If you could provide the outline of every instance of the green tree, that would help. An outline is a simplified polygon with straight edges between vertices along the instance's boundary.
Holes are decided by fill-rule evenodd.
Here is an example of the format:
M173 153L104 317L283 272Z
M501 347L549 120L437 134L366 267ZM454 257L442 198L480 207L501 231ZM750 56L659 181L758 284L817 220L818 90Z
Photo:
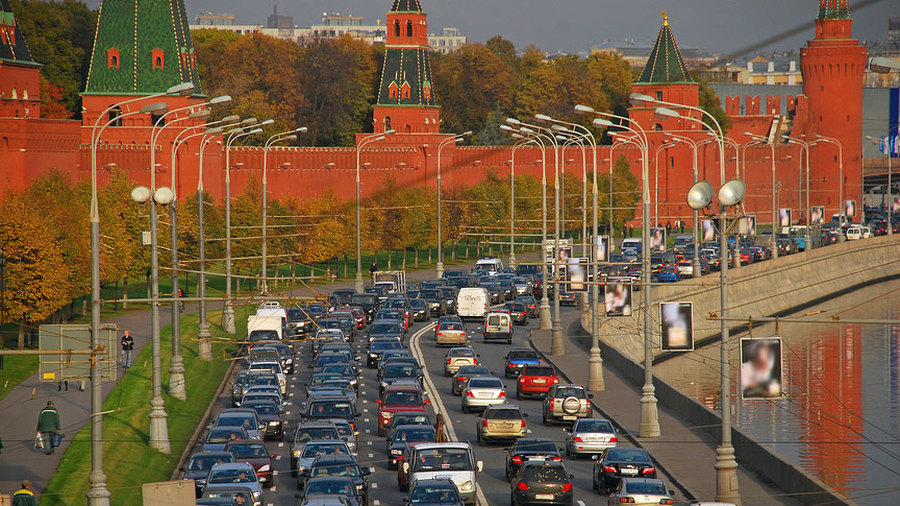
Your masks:
M705 81L700 81L699 98L699 106L716 118L723 131L726 136L732 125L731 119L725 112L721 105L720 99L716 94L714 89ZM706 123L709 129L715 131L715 127L705 115L701 119Z
M636 206L641 198L641 187L639 178L633 173L626 157L622 155L615 162L612 179L613 183L613 225L617 230L626 223L634 219L636 212ZM598 191L604 198L603 208L608 209L609 186L606 178L602 178L598 183ZM604 210L602 222L607 224L609 220L608 211Z

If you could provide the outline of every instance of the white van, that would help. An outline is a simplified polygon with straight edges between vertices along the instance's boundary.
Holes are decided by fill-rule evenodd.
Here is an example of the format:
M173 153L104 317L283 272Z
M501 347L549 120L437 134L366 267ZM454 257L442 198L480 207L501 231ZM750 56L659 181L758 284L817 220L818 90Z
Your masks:
M871 238L872 234L870 227L857 225L853 225L848 228L846 235L846 240L857 240Z
M626 248L631 248L635 249L638 253L642 252L643 243L641 238L627 238L623 240L622 247L623 251Z
M283 339L284 331L287 320L286 309L279 307L274 307L264 306L257 309L256 315L249 315L247 324L249 341L254 341L256 336L266 335L270 335L274 332L279 340ZM269 340L260 337L258 340Z
M476 505L477 476L483 469L483 461L476 461L473 449L469 443L463 442L452 442L450 443L420 443L411 448L409 460L402 464L401 473L406 478L405 483L410 488L415 481L439 478L449 478L457 487L461 499L465 505Z
M512 343L513 331L513 322L508 312L489 312L485 318L484 325L484 342L491 340L495 340L506 341L508 345Z
M493 276L499 273L503 268L503 263L500 259L492 257L487 257L477 260L476 263L475 270L479 270L487 272L489 275Z
M456 306L456 311L458 316L463 319L482 319L489 310L491 299L490 293L486 288L480 287L464 287L458 291Z

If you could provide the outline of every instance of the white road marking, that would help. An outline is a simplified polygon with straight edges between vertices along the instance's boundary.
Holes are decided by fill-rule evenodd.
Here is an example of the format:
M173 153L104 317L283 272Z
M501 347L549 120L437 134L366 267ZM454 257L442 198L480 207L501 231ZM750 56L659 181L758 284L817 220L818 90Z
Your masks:
M373 441L367 441L367 445L370 446L374 445L373 444Z
M374 499L376 500L373 500L373 506L380 506L380 501L378 499Z
M368 408L364 408L363 411L364 413L368 413L369 412Z
M369 459L374 459L374 455L371 453L369 453L368 456Z
M364 418L364 422L367 423L371 422L370 421L370 419L368 418Z
M432 406L436 413L443 413L445 421L445 427L447 434L451 441L458 441L451 419L438 390L432 380L429 372L426 368L424 371L424 380L426 391L431 393ZM422 335L434 329L437 323L431 323L415 333L409 340L411 351L414 357L418 360L420 364L425 364L424 356L419 345L419 341ZM477 504L486 505L490 504L487 500L480 485L476 484L476 492Z
M281 460L282 457L279 455L280 456L276 456L275 459L277 461Z
M365 429L365 433L367 434L371 434L371 430L369 429Z
M578 500L577 502L578 506L585 506L587 505L583 502L585 501Z
M378 488L378 484L374 482L370 484L370 487L374 489L377 488Z

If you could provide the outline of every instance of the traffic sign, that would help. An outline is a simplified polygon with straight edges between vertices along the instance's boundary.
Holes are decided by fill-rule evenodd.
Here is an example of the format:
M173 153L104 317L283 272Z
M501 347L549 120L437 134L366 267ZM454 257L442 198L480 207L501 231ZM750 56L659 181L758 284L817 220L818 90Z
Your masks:
M39 348L43 351L59 351L59 354L49 354L45 353L40 355L40 381L45 382L76 381L89 381L92 356L90 352L91 333L90 324L43 324L39 330ZM100 344L94 354L100 365L102 380L114 382L117 378L116 356L117 344L117 326L113 323L101 324L100 335Z

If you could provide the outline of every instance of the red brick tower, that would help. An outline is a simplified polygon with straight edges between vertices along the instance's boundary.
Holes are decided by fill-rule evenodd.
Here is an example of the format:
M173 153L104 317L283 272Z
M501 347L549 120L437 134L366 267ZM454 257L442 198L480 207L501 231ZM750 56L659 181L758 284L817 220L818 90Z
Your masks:
M430 47L428 41L427 16L422 10L419 0L394 0L393 7L387 15L387 27L386 52L377 104L374 108L374 128L377 133L392 129L401 134L423 134L438 133L440 126L440 110L435 101L430 61Z
M803 79L803 92L808 101L808 121L806 130L794 134L806 134L806 141L813 142L817 134L838 139L843 149L844 200L856 200L860 208L862 192L862 95L868 50L852 37L852 21L847 0L820 0L818 16L815 22L815 38L802 48L800 60ZM810 164L811 205L826 205L826 216L839 211L839 165L837 149L832 145L822 144L811 149Z
M33 62L26 42L8 0L0 0L0 117L33 118L40 118L40 64Z

